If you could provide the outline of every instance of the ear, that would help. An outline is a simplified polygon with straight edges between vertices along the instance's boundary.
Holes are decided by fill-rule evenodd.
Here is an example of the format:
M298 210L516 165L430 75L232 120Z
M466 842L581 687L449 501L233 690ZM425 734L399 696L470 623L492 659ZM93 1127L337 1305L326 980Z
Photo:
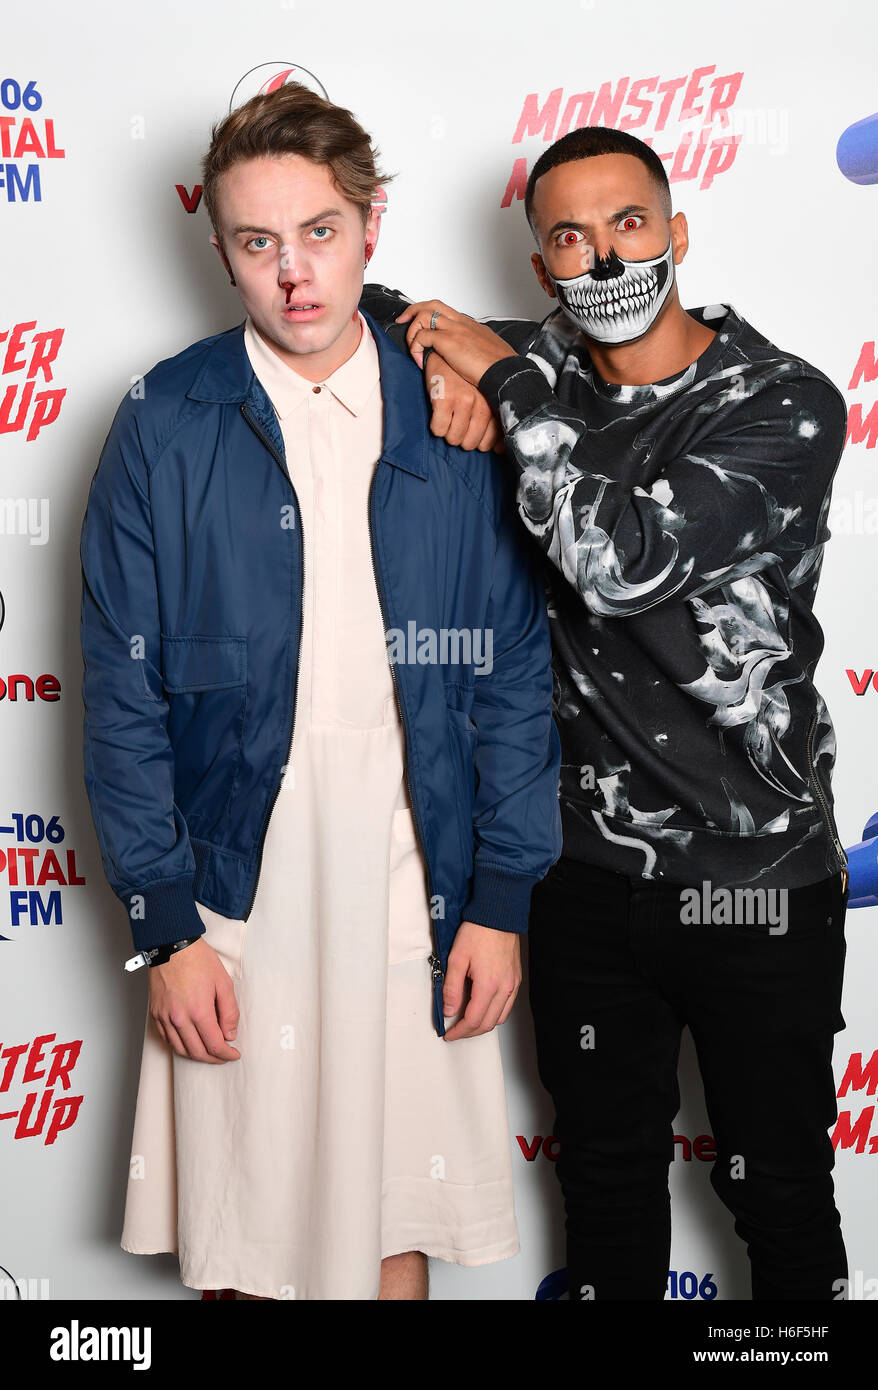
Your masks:
M374 191L369 215L364 226L364 260L368 263L376 248L380 231L381 220L383 213L386 209L386 194L384 189L379 187Z
M210 243L216 248L221 260L233 283L234 283L234 277L232 269L224 249L219 239L216 234L211 234L209 238Z
M531 263L541 286L548 296L552 298L557 298L555 290L552 284L540 253L535 252L531 254Z
M669 226L673 251L673 258L675 265L683 261L689 246L687 221L684 213L678 212L669 220Z

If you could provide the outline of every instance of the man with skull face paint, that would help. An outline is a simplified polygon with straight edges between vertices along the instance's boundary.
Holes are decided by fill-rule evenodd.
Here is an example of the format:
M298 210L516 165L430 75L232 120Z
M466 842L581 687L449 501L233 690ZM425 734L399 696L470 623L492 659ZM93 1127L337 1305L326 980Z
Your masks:
M674 279L673 245L670 240L662 256L640 260L621 260L611 243L606 255L596 255L590 242L585 242L583 256L588 268L573 278L557 279L547 269L546 274L563 309L592 341L612 345L631 342L645 334L654 322L668 298ZM564 248L577 246L583 234L578 230L566 229L560 245ZM640 223L639 215L628 212L620 219L622 231L638 230Z
M754 1299L833 1298L848 1268L832 1183L833 1151L827 1132L837 1116L831 1054L841 1015L847 870L833 815L830 782L836 748L831 719L812 678L824 641L813 613L833 477L844 445L846 414L842 395L824 373L768 341L727 304L683 311L674 274L689 245L685 216L673 215L662 161L629 133L593 127L574 131L544 152L529 177L525 206L539 249L531 259L542 287L560 306L539 325L521 320L474 320L435 300L413 304L380 286L367 286L362 304L423 361L429 386L442 377L431 428L452 444L491 449L499 421L510 465L518 470L519 517L543 552L553 641L554 711L562 742L563 855L533 895L530 925L530 987L541 1079L555 1102L559 1177L566 1202L570 1298L662 1299L671 1251L668 1174L679 1095L676 1071L682 1027L688 1025L695 1041L717 1153L710 1179L748 1245Z

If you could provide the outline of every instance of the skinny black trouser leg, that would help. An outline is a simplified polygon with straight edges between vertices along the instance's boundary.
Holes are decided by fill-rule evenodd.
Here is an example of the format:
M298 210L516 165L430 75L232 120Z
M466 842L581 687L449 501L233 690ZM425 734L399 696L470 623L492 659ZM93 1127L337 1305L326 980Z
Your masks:
M570 1298L661 1299L666 1289L670 1247L669 1165L673 1157L673 1121L679 1107L677 1071L681 1030L688 1023L695 1041L717 1153L710 1182L735 1217L735 1229L748 1245L754 1299L831 1299L848 1271L831 1173L834 1157L827 1131L837 1115L831 1059L834 1033L845 1025L840 1011L846 896L839 875L787 894L786 930L771 932L766 922L717 925L682 921L680 886L634 880L563 857L534 891L530 930L529 977L540 1077L555 1103L555 1136L561 1142L556 1169L565 1199Z

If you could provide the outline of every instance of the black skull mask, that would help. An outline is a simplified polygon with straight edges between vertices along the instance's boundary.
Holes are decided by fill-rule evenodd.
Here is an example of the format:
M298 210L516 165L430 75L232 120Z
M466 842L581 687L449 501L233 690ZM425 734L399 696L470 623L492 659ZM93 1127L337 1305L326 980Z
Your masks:
M559 280L549 276L563 310L588 336L598 342L614 345L631 341L642 336L652 324L666 299L674 279L673 249L670 241L663 255L648 260L622 260L611 246L608 256L595 258L593 268L576 277Z

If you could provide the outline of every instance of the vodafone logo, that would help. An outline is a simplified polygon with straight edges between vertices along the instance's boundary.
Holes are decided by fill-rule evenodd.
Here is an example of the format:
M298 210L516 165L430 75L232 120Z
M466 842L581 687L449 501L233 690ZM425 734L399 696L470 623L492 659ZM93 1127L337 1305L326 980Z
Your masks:
M869 688L878 690L878 672L870 668L864 668L861 674L854 669L848 668L846 673L854 693L858 696L863 696Z
M229 107L230 112L255 96L272 92L290 82L298 82L328 100L328 93L318 78L308 70L288 62L262 63L248 71L239 81L233 91Z
M675 1158L689 1163L693 1157L704 1162L714 1162L717 1157L714 1137L708 1134L699 1135L693 1141L684 1135L674 1134ZM553 1136L534 1135L532 1139L520 1134L515 1136L522 1155L527 1162L533 1163L540 1154L551 1162L557 1161L560 1151L560 1140Z

